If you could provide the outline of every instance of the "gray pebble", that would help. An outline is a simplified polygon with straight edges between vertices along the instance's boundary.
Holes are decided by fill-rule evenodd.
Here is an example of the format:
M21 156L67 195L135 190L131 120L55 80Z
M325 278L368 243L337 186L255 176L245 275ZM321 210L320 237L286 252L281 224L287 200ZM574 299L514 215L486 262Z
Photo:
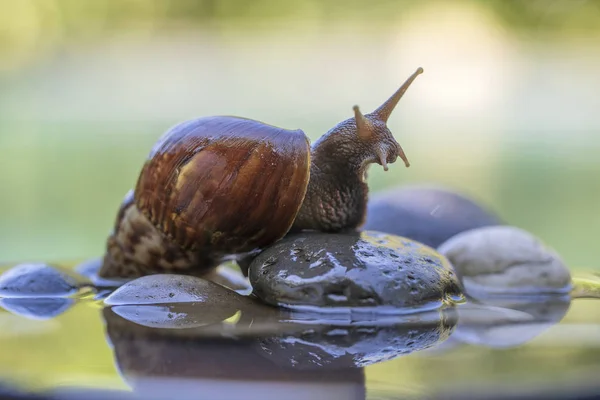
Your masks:
M500 224L499 218L467 196L440 187L418 186L405 186L373 194L368 203L366 220L363 229L379 231L410 238L435 248L451 237L463 231L480 227Z
M249 277L256 295L268 304L292 307L301 306L367 308L378 307L381 312L386 308L394 312L410 311L414 308L435 307L448 298L461 296L460 286L449 262L432 248L408 239L376 232L362 232L345 234L305 233L288 236L265 250L250 265Z
M557 254L531 234L519 228L508 226L499 226L474 229L457 235L440 246L438 250L450 260L462 282L469 296L504 293L519 294L536 293L567 293L571 287L571 279L569 270Z
M8 270L0 276L0 296L5 297L66 297L75 294L81 287L91 284L83 277L78 275L69 270L60 268L42 263L27 263L20 264Z
M153 304L187 303L194 302L213 304L217 306L240 301L241 296L235 292L215 283L193 276L169 274L159 274L141 277L124 284L107 297L104 302L108 305Z

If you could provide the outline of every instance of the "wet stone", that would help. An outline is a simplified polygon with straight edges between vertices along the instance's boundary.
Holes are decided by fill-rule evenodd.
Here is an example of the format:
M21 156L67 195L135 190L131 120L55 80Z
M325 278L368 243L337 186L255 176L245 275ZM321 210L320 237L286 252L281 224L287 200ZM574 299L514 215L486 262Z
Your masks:
M568 268L556 253L531 234L519 228L508 226L498 226L475 229L457 235L440 246L438 250L450 260L463 284L467 293L471 296L494 294L567 293L571 287L571 278Z
M476 228L501 224L499 218L473 200L461 194L439 187L417 186L407 186L373 194L369 200L365 225L362 229L379 231L410 238L435 248L451 237L461 232Z
M240 302L243 297L235 292L215 283L193 276L169 274L159 274L141 277L131 281L120 287L104 300L107 305L154 304L186 303L197 302L218 305Z
M393 311L410 311L414 308L435 307L443 300L461 295L460 285L448 260L429 247L405 238L371 231L366 232L343 234L303 233L286 237L264 251L250 265L249 277L255 294L268 304L295 307L300 306L369 308L387 306Z
M82 286L89 285L89 282L83 277L76 274L71 271L42 263L25 263L16 266L3 273L0 277L0 297L65 297L76 293Z

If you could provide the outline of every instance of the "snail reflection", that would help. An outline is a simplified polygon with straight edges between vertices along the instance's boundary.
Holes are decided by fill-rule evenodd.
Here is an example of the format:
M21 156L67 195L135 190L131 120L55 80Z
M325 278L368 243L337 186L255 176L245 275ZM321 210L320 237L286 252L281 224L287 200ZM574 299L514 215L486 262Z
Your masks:
M451 309L407 316L395 316L387 319L353 318L331 315L325 322L322 315L284 311L256 303L215 311L215 307L202 307L197 304L179 303L180 304L124 305L108 307L103 310L107 336L110 341L118 368L126 382L138 393L154 392L176 387L184 382L187 392L200 393L211 398L229 398L243 393L245 398L279 399L285 393L285 398L365 399L364 367L436 346L450 336L456 321L455 311Z

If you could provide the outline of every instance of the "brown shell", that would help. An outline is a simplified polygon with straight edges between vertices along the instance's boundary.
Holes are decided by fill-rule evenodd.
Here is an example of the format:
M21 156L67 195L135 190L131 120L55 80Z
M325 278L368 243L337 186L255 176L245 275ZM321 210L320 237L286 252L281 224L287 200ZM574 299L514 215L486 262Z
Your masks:
M256 121L237 117L218 116L202 118L182 123L167 131L154 147L143 167L135 189L135 201L140 211L158 228L183 248L196 251L227 254L241 253L269 245L284 236L290 228L303 201L309 181L310 151L309 140L301 130L285 130Z

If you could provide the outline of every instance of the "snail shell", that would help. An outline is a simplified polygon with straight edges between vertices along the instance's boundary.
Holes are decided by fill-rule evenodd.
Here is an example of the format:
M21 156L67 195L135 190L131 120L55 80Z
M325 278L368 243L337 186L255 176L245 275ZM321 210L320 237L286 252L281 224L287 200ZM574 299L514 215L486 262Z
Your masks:
M109 239L108 250L100 275L140 275L149 271L159 272L196 263L208 264L203 270L218 264L220 256L242 253L268 245L283 237L290 229L305 196L309 179L310 153L309 140L302 130L287 130L245 118L217 116L201 118L179 124L167 131L152 149L142 169L134 191L123 201L113 233Z

